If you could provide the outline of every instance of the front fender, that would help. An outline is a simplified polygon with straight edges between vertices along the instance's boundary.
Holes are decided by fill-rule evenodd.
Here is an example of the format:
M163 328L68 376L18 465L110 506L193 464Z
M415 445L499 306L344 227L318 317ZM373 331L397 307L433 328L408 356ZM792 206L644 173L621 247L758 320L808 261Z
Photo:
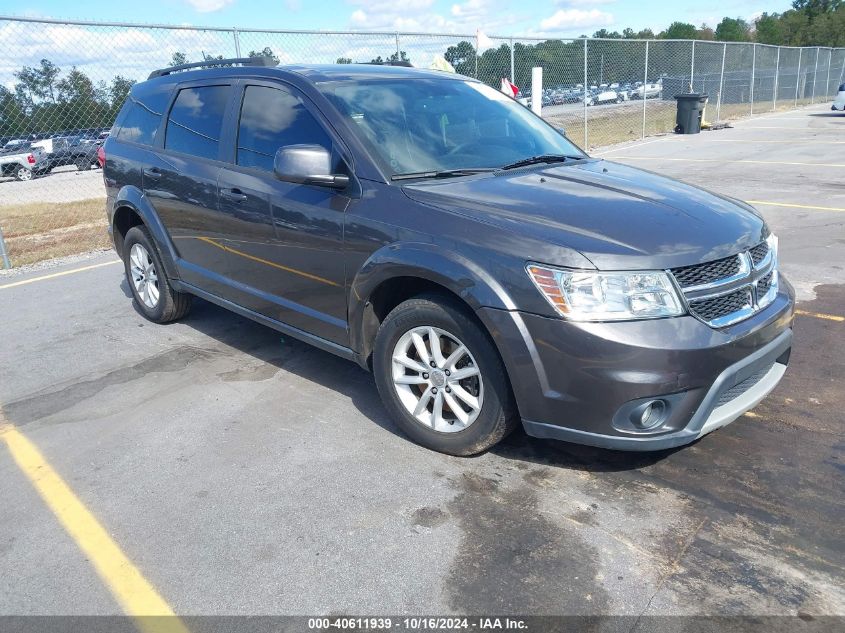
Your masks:
M367 347L363 339L365 310L373 293L383 282L400 277L412 277L430 281L446 288L461 298L475 311L485 306L506 310L515 310L516 306L509 292L482 267L466 256L429 243L393 243L374 252L360 269L351 284L348 307L351 349L361 352Z
M128 208L135 212L142 220L158 248L161 259L169 279L177 281L179 277L176 262L178 255L171 239L153 206L138 187L131 185L125 185L118 192L114 202L111 217L112 231L114 231L114 223L119 209Z

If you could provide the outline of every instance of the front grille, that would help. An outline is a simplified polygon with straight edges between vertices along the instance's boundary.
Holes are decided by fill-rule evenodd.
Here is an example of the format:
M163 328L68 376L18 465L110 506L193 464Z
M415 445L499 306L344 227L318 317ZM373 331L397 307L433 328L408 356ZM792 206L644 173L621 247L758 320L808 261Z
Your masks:
M749 377L720 394L715 406L719 407L737 398L746 392L759 382L771 369L773 364L762 368Z
M769 247L767 242L762 242L753 248L749 251L754 267L758 266L765 258L769 251Z
M757 288L758 300L766 294L772 285L772 281L774 272L771 271L757 281Z
M689 304L691 312L703 320L709 322L732 314L746 308L750 308L752 304L751 294L747 286L733 292L718 296L692 301Z
M737 255L715 261L672 269L671 271L680 286L684 288L707 284L734 276L741 271L741 260Z

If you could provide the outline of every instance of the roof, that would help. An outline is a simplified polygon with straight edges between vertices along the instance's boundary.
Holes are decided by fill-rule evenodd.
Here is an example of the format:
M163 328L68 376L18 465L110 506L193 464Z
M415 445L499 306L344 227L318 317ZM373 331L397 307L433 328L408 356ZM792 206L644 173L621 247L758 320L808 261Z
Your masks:
M228 76L251 77L271 77L294 73L314 83L340 81L359 81L375 79L446 79L475 80L463 76L441 71L408 67L371 64L292 64L272 67L249 66L215 67L182 70L151 79L144 83L170 83Z

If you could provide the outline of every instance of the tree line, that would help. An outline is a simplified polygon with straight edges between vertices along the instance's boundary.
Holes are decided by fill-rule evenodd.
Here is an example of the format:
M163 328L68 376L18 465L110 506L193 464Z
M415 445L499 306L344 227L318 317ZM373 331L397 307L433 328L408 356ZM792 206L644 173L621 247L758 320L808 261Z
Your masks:
M63 74L62 69L49 59L42 59L38 65L26 66L14 73L15 83L13 89L0 85L0 137L22 137L30 135L36 136L111 126L136 80L118 75L107 81L101 80L96 82L75 66ZM250 51L249 57L271 57L277 64L279 59L268 46L260 51ZM177 51L171 58L169 66L191 63L186 54ZM202 53L202 61L223 60L223 56Z
M596 38L625 39L691 39L730 42L753 42L770 45L840 47L845 46L845 2L841 0L793 0L791 9L781 13L764 13L751 23L742 18L725 17L713 28L705 23L697 27L693 24L677 21L656 35L650 28L635 33L632 29L624 29L621 33L602 29L592 35Z
M676 22L657 34L650 30L596 31L588 47L587 67L590 82L630 81L644 77L643 47L633 43L628 48L615 40L654 39L646 75L650 81L662 74L683 76L688 71L689 57L681 43L667 41L661 47L660 40L702 40L800 46L845 47L845 0L794 0L791 9L782 13L763 13L752 25L740 18L725 17L714 27ZM0 85L0 136L21 136L110 126L135 81L119 74L108 81L94 81L75 66L65 72L50 60L42 59L38 65L25 67L14 73L15 81L13 89ZM544 67L544 82L547 86L583 82L584 42L550 39L534 44L514 43L514 80L517 85L529 84L531 67ZM459 73L477 77L490 85L498 86L500 78L511 76L511 51L507 43L478 54L472 42L462 41L446 49L444 56ZM372 58L371 63L412 61L404 50ZM249 53L249 57L269 57L278 62L279 58L269 46ZM185 53L177 52L171 57L170 66L183 65L191 61ZM224 60L223 56L201 52L201 61ZM354 63L350 57L339 57L335 63Z

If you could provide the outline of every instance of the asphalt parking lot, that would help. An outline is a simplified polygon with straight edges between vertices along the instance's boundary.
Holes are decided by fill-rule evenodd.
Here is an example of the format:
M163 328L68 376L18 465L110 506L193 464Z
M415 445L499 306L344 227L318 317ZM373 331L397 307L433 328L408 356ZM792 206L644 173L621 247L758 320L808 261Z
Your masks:
M693 136L668 136L601 150L597 155L672 176L755 203L780 237L782 268L798 290L800 302L791 364L783 382L756 410L684 449L648 454L628 454L527 438L520 430L491 452L475 458L453 458L421 449L404 438L385 414L370 375L353 365L199 300L186 320L163 327L148 323L133 309L121 267L111 252L58 268L0 277L0 400L7 424L0 450L0 614L120 614L139 606L121 592L120 575L130 565L170 609L179 614L427 614L800 615L803 623L828 615L845 616L845 226L845 118L818 107L733 123L735 128ZM73 517L99 525L118 550L90 548L105 541L65 528ZM41 452L22 459L11 452L32 443Z

